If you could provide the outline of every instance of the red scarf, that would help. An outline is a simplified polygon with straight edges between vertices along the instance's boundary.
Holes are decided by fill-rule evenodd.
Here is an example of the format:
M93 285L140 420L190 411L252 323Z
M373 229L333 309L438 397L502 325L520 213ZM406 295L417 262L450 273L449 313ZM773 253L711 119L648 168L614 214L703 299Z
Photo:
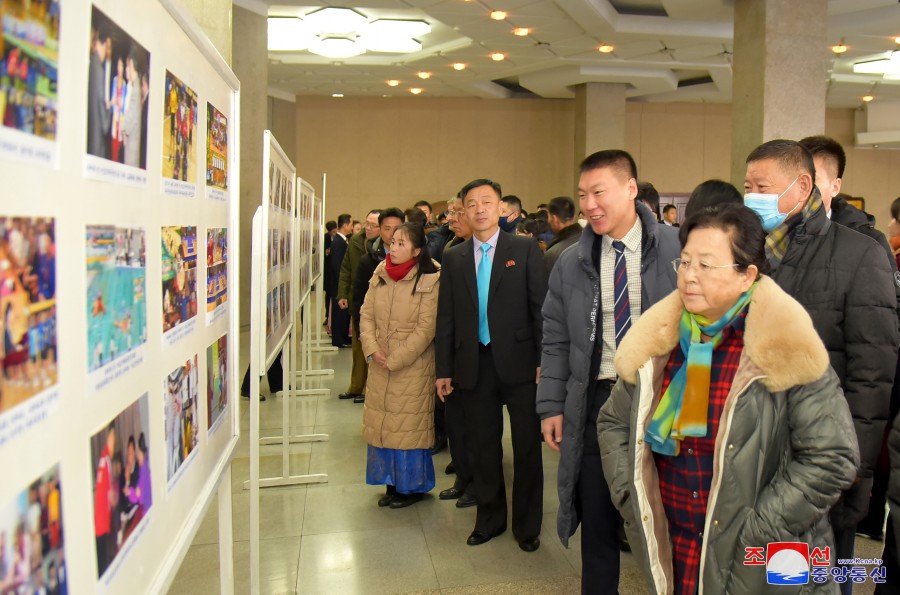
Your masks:
M390 255L388 255L385 261L385 269L389 276L396 282L404 278L417 263L417 258L414 257L403 263L398 265L394 265Z

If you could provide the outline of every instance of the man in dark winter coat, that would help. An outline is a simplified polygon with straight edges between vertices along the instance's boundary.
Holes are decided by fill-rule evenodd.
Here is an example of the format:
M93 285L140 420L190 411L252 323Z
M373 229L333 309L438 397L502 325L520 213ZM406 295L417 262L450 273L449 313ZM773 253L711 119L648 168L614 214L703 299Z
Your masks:
M537 395L537 412L541 418L545 443L560 454L558 473L559 506L556 531L565 546L581 522L582 593L616 593L619 578L618 513L611 502L609 488L604 480L596 427L600 407L604 404L616 379L613 360L618 343L627 330L623 320L636 321L640 314L676 288L676 274L671 262L681 254L677 230L660 225L651 211L641 202L637 202L637 171L632 157L622 150L597 151L582 162L578 191L581 210L586 214L589 224L578 237L578 243L562 253L552 271L542 312L544 318L540 382Z
M759 214L767 232L766 251L774 280L807 310L829 353L831 364L840 379L854 422L860 449L861 463L858 479L832 510L831 519L835 535L836 559L853 558L856 523L867 513L874 468L889 415L889 404L900 337L895 309L896 297L891 270L877 242L829 219L820 193L815 184L815 169L812 155L799 142L775 139L758 147L748 156L745 183L745 204Z
M557 260L564 250L578 241L583 229L577 222L575 218L576 214L574 201L568 197L563 196L552 198L547 207L548 215L548 223L555 236L548 246L544 256L546 266L549 274Z

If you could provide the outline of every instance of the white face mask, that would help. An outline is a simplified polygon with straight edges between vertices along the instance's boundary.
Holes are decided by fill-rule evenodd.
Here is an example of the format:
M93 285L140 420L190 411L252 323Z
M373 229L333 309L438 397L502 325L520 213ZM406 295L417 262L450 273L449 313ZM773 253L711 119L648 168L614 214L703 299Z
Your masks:
M780 213L778 209L778 201L796 182L799 178L798 176L781 194L767 193L745 193L744 198L744 205L756 212L761 218L763 227L766 232L770 232L777 228L796 208L800 206L800 201L787 213Z

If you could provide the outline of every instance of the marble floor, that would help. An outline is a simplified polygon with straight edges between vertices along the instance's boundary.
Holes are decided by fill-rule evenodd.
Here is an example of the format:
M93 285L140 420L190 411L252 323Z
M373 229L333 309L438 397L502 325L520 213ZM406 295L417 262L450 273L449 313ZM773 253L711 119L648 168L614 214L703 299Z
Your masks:
M349 350L314 355L314 366L334 369L335 376L321 381L321 387L332 389L329 396L294 398L290 406L293 433L327 433L329 441L290 447L290 474L327 473L328 484L262 489L260 498L261 548L261 589L263 593L389 594L394 593L462 594L579 593L581 565L578 533L566 550L555 536L557 455L544 446L545 500L540 550L529 554L520 550L510 531L482 546L470 547L464 543L474 524L475 508L456 509L452 502L437 500L437 492L453 485L453 476L443 475L450 456L446 450L434 457L438 487L421 502L404 509L377 508L376 503L384 488L365 485L366 446L361 436L362 405L336 399L347 388L351 355ZM215 498L169 591L174 594L210 594L219 592L218 513ZM249 477L248 400L240 399L242 435L232 467L232 490L235 593L249 593L249 493L241 485ZM281 435L282 398L269 398L260 405L261 436ZM623 554L620 592L627 595L647 592L630 554ZM280 446L261 446L261 476L280 475L282 460ZM881 543L861 538L857 540L857 557L880 557ZM507 430L504 445L507 482L512 478L511 449ZM872 593L874 585L868 583L855 586L856 594ZM242 335L241 363L247 361L246 335Z

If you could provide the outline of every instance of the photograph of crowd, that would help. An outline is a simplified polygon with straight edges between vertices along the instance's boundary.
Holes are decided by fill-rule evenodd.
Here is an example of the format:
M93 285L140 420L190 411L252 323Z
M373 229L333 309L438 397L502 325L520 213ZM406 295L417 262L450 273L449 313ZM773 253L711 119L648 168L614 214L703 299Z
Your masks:
M215 424L224 412L228 402L228 370L227 347L227 334L222 336L210 345L207 350L207 394L208 430Z
M55 465L20 492L0 510L0 593L57 594L68 593L66 566L64 554L64 533L61 502L61 490L59 465Z
M170 482L184 462L196 448L198 440L198 408L199 388L198 357L196 354L168 375L165 381L165 434L167 463L167 478Z
M31 398L57 382L56 262L55 221L49 218L0 217L0 314L0 330L3 336L0 358L2 373L0 380L0 413Z
M0 18L3 35L0 39L0 110L3 126L39 137L55 140L57 132L57 94L60 20L60 0L1 0L0 5Z
M218 306L227 302L227 228L208 228L207 233L207 314L214 312Z
M150 509L153 501L149 451L149 435L148 397L145 393L117 416L110 423L91 437L91 467L94 472L94 516L98 577L102 577Z
M144 228L99 225L86 227L87 309L87 351L88 369L92 371L104 366L147 342L146 276L146 238Z
M193 226L164 226L162 230L162 283L163 305L163 333L193 318L197 312L197 290L196 286L197 270L197 228Z
M196 151L193 144L193 137L197 121L197 93L167 70L165 81L163 135L163 162L162 173L163 177L193 183L196 177Z
M147 118L147 99L149 92L149 75L150 53L96 7L92 7L89 71L88 76L87 153L99 157L146 170Z
M313 202L313 229L311 259L311 277L310 282L316 279L321 273L322 262L324 258L319 257L319 248L320 238L323 236L325 227L324 224L323 200L319 197L314 195Z
M207 185L227 189L227 164L228 146L227 118L211 104L207 103L207 128L208 132L207 143L207 173L206 177Z

